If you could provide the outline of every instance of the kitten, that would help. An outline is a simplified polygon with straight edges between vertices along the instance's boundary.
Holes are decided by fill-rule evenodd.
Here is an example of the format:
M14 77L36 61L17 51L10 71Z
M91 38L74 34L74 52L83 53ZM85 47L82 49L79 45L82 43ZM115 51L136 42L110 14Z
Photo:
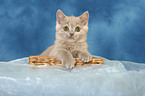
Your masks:
M88 46L86 41L88 28L88 23L89 15L88 11L84 12L80 17L69 16L65 16L63 12L60 10L58 10L57 13L56 31L56 39L54 45L51 46L42 53L39 55L44 56L48 56L55 57L60 60L61 60L63 65L67 67L65 68L73 68L75 64L75 62L74 58L79 58L83 61L85 62L89 62L92 58L91 54L88 51Z

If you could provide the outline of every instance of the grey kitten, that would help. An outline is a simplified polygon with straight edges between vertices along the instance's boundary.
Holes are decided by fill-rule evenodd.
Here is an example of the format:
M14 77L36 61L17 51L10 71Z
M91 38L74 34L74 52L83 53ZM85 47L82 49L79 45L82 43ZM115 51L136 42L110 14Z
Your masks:
M56 31L56 39L54 45L51 46L42 53L39 55L44 56L48 56L55 57L63 62L61 63L68 68L73 68L75 64L75 62L74 58L79 58L83 61L85 62L89 62L92 58L91 54L88 51L88 45L86 41L88 28L88 23L89 15L88 11L84 12L80 17L69 16L65 16L63 12L60 10L58 10L57 13Z

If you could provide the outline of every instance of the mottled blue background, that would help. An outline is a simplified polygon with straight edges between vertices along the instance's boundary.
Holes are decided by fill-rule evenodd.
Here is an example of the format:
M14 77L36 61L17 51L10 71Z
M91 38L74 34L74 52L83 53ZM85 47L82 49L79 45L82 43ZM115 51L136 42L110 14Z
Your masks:
M145 0L87 0L30 0L0 0L0 61L7 61L28 56L33 55L37 55L44 51L46 48L54 43L55 37L56 13L58 9L61 9L65 14L70 16L72 15L76 16L80 16L84 11L88 10L90 14L89 24L89 28L87 41L89 46L89 52L94 55L97 55L105 57L109 59L120 60L125 60L137 62L145 62Z

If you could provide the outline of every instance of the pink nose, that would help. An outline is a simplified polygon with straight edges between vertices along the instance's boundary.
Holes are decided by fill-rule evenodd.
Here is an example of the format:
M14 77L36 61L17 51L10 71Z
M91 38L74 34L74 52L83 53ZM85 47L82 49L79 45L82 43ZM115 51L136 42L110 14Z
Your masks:
M70 36L73 36L74 34L75 33L70 33Z

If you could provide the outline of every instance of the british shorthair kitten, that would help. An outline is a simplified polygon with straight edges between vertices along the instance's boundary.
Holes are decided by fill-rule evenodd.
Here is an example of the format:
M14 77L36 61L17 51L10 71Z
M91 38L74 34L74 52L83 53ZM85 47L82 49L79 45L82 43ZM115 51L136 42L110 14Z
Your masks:
M69 16L65 16L63 12L60 10L58 10L57 13L56 31L56 39L54 45L51 46L42 53L39 55L44 56L48 56L55 57L60 60L61 60L63 65L67 67L65 68L73 68L75 64L75 62L74 58L79 58L83 61L85 62L89 62L92 58L91 54L88 51L88 45L86 41L88 28L88 23L89 15L88 11L84 12L80 17Z

